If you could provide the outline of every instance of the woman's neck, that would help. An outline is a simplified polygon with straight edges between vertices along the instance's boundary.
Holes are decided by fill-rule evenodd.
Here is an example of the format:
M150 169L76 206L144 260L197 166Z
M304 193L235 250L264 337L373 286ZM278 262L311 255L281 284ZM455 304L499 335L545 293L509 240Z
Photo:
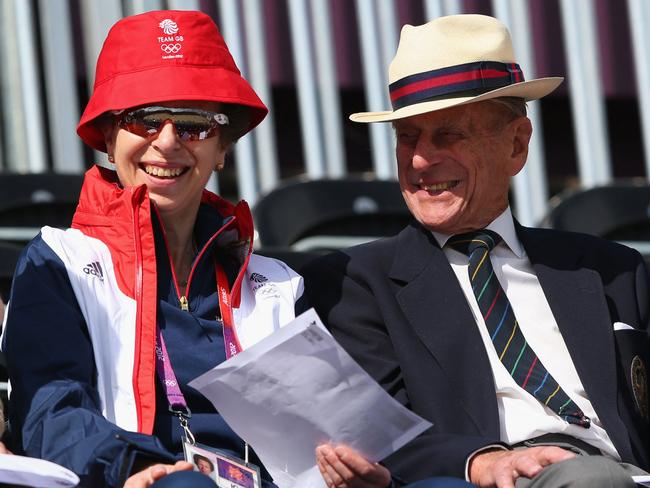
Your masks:
M195 219L181 218L174 216L166 215L161 212L160 216L164 227L170 256L179 285L184 286L187 282L192 263L196 253L196 246L193 235Z

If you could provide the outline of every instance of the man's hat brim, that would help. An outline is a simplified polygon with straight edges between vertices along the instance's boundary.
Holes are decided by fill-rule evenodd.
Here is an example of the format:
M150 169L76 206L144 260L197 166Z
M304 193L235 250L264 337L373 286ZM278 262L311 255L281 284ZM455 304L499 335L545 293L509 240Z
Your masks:
M499 97L515 97L530 101L540 99L555 90L563 81L564 77L547 77L513 84L484 93L477 96L461 97L453 97L412 104L393 111L361 112L349 115L350 120L361 123L387 122L448 108L455 106L483 101Z

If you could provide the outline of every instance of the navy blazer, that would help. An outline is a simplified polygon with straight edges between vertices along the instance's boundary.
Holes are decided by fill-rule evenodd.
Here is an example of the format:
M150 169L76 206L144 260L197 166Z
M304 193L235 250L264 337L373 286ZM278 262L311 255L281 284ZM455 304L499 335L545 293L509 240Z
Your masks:
M307 297L336 338L373 378L401 403L433 423L433 427L384 461L397 480L405 483L436 475L464 476L467 457L478 448L500 441L499 419L492 370L477 326L459 283L445 255L430 232L415 222L397 235L320 258L304 269ZM649 429L647 419L647 383L633 395L629 379L631 359L638 354L648 365L649 288L645 264L638 252L624 246L587 235L516 226L517 232L537 275L584 387L603 425L623 460L645 469L650 468ZM635 329L613 332L613 322L624 322Z

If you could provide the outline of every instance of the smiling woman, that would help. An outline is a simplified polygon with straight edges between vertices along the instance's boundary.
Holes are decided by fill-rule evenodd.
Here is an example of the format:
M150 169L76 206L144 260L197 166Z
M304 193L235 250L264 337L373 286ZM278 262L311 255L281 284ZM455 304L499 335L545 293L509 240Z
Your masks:
M208 477L194 478L191 463L181 462L184 442L196 441L227 451L230 456L244 457L245 444L212 407L188 382L293 320L303 289L301 277L281 262L252 254L253 222L246 201L234 205L204 189L212 172L223 168L225 154L235 142L262 121L268 110L238 70L214 22L204 13L187 11L156 11L122 19L110 31L98 59L94 91L80 121L77 134L92 148L106 152L114 170L95 166L87 172L71 230L45 229L27 248L17 267L7 318L6 351L12 385L12 423L16 451L57 462L79 474L83 486L101 487L190 486L214 485ZM262 466L263 487L275 486ZM252 276L264 276L262 286ZM253 452L251 462L260 463Z
M222 167L229 145L222 142L219 128L229 124L229 117L219 111L217 102L201 101L175 101L118 112L111 125L104 125L105 142L110 161L114 163L120 182L127 186L146 185L150 196L155 203L167 227L177 227L179 223L193 223L202 195L202 191L213 171ZM169 240L172 254L182 256L183 249L176 249L177 243L173 240ZM192 240L182 239L187 246ZM178 261L177 266L183 268L183 263ZM181 270L188 272L190 268L186 267Z

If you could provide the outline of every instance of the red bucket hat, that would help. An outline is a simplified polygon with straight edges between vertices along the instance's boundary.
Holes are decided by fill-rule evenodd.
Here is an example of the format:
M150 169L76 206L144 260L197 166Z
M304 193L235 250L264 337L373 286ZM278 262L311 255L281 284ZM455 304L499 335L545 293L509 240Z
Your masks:
M216 25L208 15L197 11L153 11L121 19L110 29L97 61L94 90L77 127L77 132L84 142L95 149L106 152L104 135L95 122L97 118L108 111L125 109L152 103L179 100L197 100L221 102L249 107L251 115L250 124L244 133L248 132L263 120L268 110L249 84L241 75Z

